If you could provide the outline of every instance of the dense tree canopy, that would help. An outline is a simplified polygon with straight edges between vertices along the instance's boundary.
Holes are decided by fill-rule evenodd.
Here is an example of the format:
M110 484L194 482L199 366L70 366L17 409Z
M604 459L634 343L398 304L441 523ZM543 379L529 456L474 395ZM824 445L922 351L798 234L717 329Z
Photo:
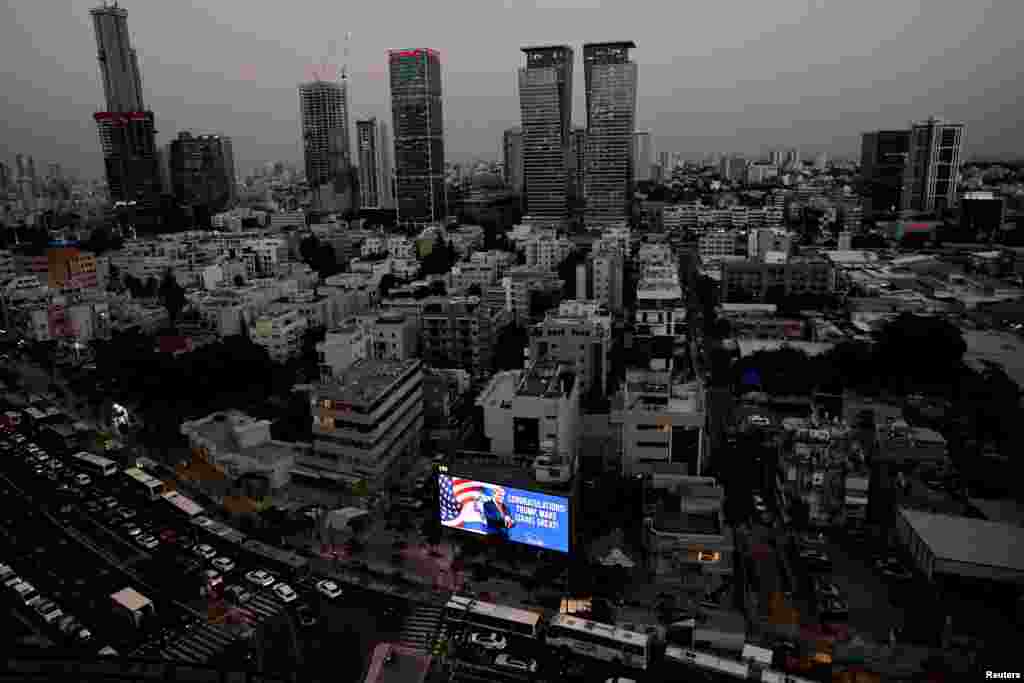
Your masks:
M163 306L167 309L170 325L174 325L187 300L185 290L177 281L172 271L168 270L165 274L159 288L159 297Z

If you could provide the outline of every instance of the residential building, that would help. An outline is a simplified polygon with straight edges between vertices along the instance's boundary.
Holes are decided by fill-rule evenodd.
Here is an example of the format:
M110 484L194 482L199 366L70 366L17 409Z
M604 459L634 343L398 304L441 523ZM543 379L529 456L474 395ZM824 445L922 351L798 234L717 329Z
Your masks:
M558 455L570 462L575 462L580 428L580 389L575 380L576 374L574 369L552 360L533 361L525 370L501 372L493 376L476 401L483 410L484 435L490 440L490 452L500 456L538 456L546 452Z
M602 397L607 394L607 380L610 369L612 346L612 327L610 313L595 301L574 300L561 302L557 310L548 312L543 321L530 327L530 360L553 360L574 369L581 394L585 396L591 392Z
M523 135L521 127L512 127L503 132L503 178L506 185L517 193L521 193L523 189L524 168L523 163Z
M835 292L836 276L831 263L825 260L797 258L781 263L746 261L728 261L721 263L720 297L723 302L765 301L771 291L786 295L808 295L825 296Z
M902 209L919 212L938 212L955 207L960 166L963 160L965 127L963 123L951 123L933 117L911 125L908 157L905 169L904 185L906 189L902 197Z
M701 262L706 264L733 258L741 255L742 236L732 230L713 230L700 235L698 239L698 249Z
M395 178L395 189L399 221L417 223L438 221L448 216L445 180L444 123L442 105L442 87L440 54L434 49L408 49L389 51L391 105L393 118Z
M532 219L543 222L561 223L568 215L567 195L569 187L568 167L570 148L573 60L574 52L569 46L547 46L521 49L526 56L526 66L519 70L519 87L522 130L522 161L526 212Z
M524 265L515 267L507 270L503 279L508 281L506 288L509 306L516 322L520 324L525 324L531 319L532 313L531 305L537 292L555 296L561 291L563 283L554 272L545 269L533 268ZM546 312L538 312L542 315Z
M767 260L769 253L789 255L793 249L792 235L786 230L775 228L759 228L748 231L748 258L756 260Z
M390 153L385 145L387 134L386 123L378 121L374 116L356 121L356 132L359 175L359 187L360 207L365 209L387 208L392 204L392 182L388 157Z
M303 337L308 327L307 319L294 310L275 313L268 313L257 317L249 327L249 337L256 344L265 348L273 361L283 363L298 356L302 350Z
M525 255L525 265L530 268L552 271L556 271L559 265L574 249L573 243L567 238L559 235L554 230L543 230L533 232L520 243Z
M397 312L383 311L377 314L361 316L360 321L365 327L370 339L370 358L375 360L404 361L417 357L419 350L419 323L416 317Z
M321 381L326 382L358 361L370 358L370 335L364 326L351 319L346 324L328 331L325 337L325 341L317 344L316 348L320 365L320 373Z
M237 191L232 143L230 138L217 135L204 135L194 136L187 132L182 132L169 144L171 189L179 202L201 209L211 216L229 209L236 199Z
M604 246L590 253L585 262L577 265L577 281L576 294L577 298L591 299L606 307L613 314L620 314L623 309L624 281L624 257L620 251L609 246ZM582 284L579 278L581 272L583 276Z
M363 480L375 487L385 487L397 480L418 456L423 420L423 370L420 360L394 361L360 360L331 379L316 386L311 395L311 409L313 420L313 454L300 460L300 465L321 475L335 475L351 481Z
M771 163L759 162L752 162L747 168L747 173L746 180L748 184L763 184L778 178L780 174L779 167Z
M587 114L585 189L586 204L585 215L587 225L597 225L622 222L629 218L633 179L633 139L636 102L637 64L629 59L629 50L637 46L631 41L584 44L584 68Z
M327 197L339 194L346 195L347 208L351 208L351 176L351 153L349 133L349 105L346 79L340 82L317 80L299 85L300 112L303 140L306 180L314 191L322 208L338 209L340 207L323 205Z
M478 296L463 297L431 297L424 299L421 311L420 344L420 357L430 366L463 369L475 377L481 377L491 372L494 364L493 352L501 332L511 319L505 312L492 313Z

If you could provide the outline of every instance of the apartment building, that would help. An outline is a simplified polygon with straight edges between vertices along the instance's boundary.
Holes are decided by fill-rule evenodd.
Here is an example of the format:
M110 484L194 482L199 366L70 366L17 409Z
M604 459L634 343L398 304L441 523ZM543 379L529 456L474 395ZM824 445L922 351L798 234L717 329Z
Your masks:
M559 236L553 231L536 232L521 243L525 256L525 265L530 268L540 269L550 271L555 271L560 263L572 252L574 247L571 241L563 236Z
M570 462L576 459L580 425L580 388L576 382L576 369L552 360L539 360L531 363L525 370L501 372L493 376L476 401L476 405L484 410L484 433L490 442L490 452L502 456L536 456L545 451L552 451Z
M495 283L498 278L498 270L495 264L490 264L483 262L473 262L461 261L453 266L446 277L446 285L449 291L461 291L475 285L480 288L482 292Z
M741 255L742 238L738 233L731 230L713 230L700 235L698 239L698 251L702 262L707 263L720 261Z
M549 312L543 321L532 326L529 331L530 360L554 360L574 369L580 392L584 396L592 392L603 397L607 392L607 382L612 350L611 317L608 311L595 301L574 300L561 302L557 310Z
M796 259L781 263L773 263L750 261L721 262L721 298L723 302L765 301L770 291L780 291L786 295L827 295L834 292L836 279L832 264L826 260L804 259Z
M370 357L370 336L364 326L354 321L348 323L339 327L328 331L325 336L325 340L316 345L320 370L320 377L322 382L328 382L356 362Z
M611 313L622 313L624 288L624 256L619 250L607 244L602 244L598 251L592 251L585 262L577 265L576 276L576 294L578 298L591 299L607 307Z
M394 361L359 360L328 381L317 385L311 393L311 408L313 423L313 453L301 459L300 464L323 475L334 475L350 481L364 480L372 486L386 486L399 478L418 456L423 420L423 370L420 360Z
M748 236L748 246L747 253L749 258L759 260L767 260L770 253L788 256L794 247L792 237L788 231L775 228L757 228L749 231Z
M424 299L421 311L420 344L421 359L430 366L464 369L475 377L480 377L492 371L494 360L493 351L500 333L510 321L510 316L501 312L493 313L483 304L478 296L462 297L431 297Z
M308 327L308 321L295 310L277 312L263 314L255 319L249 330L250 339L256 344L265 348L273 361L283 363L298 356L302 350L303 337Z
M375 315L364 315L359 318L360 323L364 325L370 338L370 357L376 360L404 361L417 357L419 350L419 326L415 317L398 312L382 312Z
M534 292L544 292L556 296L561 290L563 283L554 272L545 269L533 268L524 265L512 268L506 271L505 278L508 282L507 287L510 307L516 321L521 324L527 323L531 317L531 300Z

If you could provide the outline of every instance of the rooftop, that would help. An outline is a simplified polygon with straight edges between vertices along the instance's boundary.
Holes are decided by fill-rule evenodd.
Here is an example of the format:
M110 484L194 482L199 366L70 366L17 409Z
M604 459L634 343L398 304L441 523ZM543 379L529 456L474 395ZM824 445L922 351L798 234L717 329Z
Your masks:
M901 507L901 514L931 551L937 559L1008 569L1024 573L1024 528L1008 524L964 517L930 513Z
M520 396L532 396L548 398L556 398L571 392L575 378L575 374L560 363L552 360L539 360L524 371L519 379L516 393Z
M320 393L329 394L333 400L362 406L370 406L378 399L400 383L409 372L420 366L420 361L416 359L400 361L392 361L361 359L342 372L330 382L319 385Z

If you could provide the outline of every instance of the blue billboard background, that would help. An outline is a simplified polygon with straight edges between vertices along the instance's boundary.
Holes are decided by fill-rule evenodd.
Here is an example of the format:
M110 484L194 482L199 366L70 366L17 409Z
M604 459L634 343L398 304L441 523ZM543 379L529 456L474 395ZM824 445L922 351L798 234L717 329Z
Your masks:
M501 536L509 541L560 552L569 552L569 504L567 498L445 474L439 474L439 513L442 525L476 534Z

